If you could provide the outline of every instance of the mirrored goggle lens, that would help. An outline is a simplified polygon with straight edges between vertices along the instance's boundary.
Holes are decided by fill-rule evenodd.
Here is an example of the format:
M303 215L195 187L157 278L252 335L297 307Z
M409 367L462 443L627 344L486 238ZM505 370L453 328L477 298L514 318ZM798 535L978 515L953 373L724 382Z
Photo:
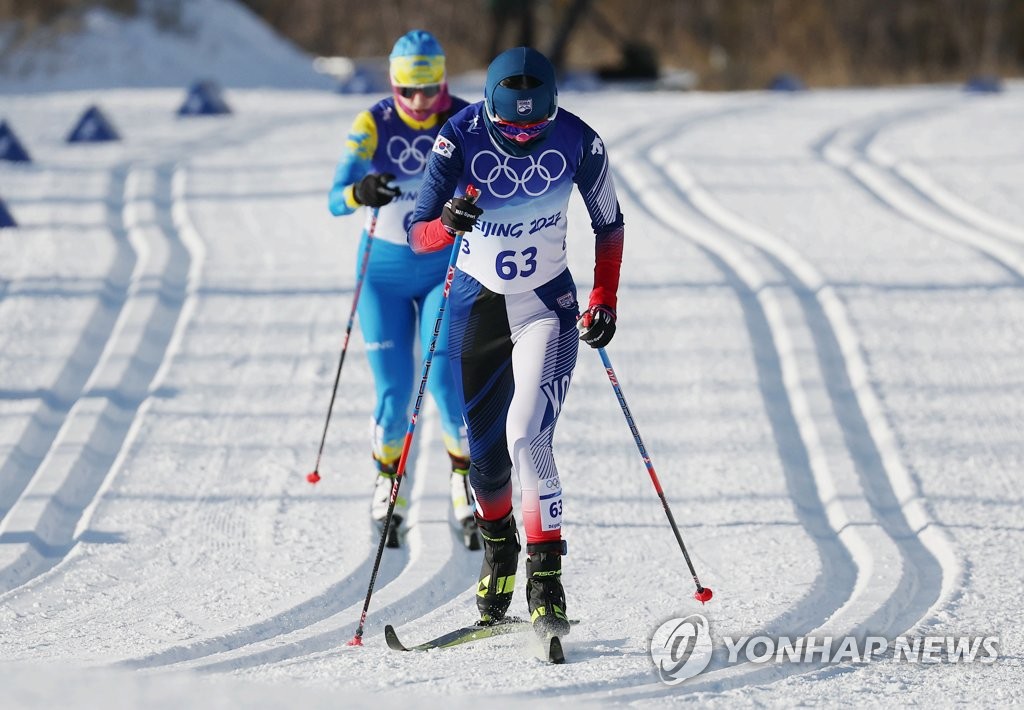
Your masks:
M517 142L522 143L527 142L541 135L551 122L550 119L528 124L520 124L498 120L494 121L494 125L507 137Z
M397 91L402 97L410 99L417 93L421 93L427 98L431 98L435 96L439 93L441 88L439 84L432 85L410 86L404 86L396 87Z

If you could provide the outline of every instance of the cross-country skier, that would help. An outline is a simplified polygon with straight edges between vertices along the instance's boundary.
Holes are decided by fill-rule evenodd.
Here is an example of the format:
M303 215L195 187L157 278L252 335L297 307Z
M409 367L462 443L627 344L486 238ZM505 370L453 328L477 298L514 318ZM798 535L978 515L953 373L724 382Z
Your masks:
M485 552L476 598L483 623L501 619L510 605L520 549L512 502L512 470L518 476L527 546L527 601L534 627L544 635L561 635L569 630L561 573L561 558L567 550L561 537L562 491L552 452L553 433L577 359L578 337L595 348L607 345L615 331L616 301L625 230L604 145L597 133L575 115L558 107L554 68L543 54L521 46L498 55L488 67L484 99L448 119L435 140L408 236L414 251L447 253L456 232L464 232L450 294L449 357L464 408L472 460L470 475ZM596 242L594 286L582 318L566 258L567 206L575 183L591 216ZM462 197L470 183L481 192L476 204Z
M350 129L329 196L329 208L335 216L351 214L362 206L368 207L362 239L366 241L373 208L379 210L368 267L357 310L376 389L376 405L372 420L372 453L377 472L371 510L372 518L382 526L386 517L391 490L407 426L415 376L415 339L418 334L423 351L429 347L441 298L448 259L446 254L416 255L410 249L405 237L429 152L442 123L468 104L447 91L444 51L434 36L424 30L412 30L397 40L389 59L392 95L357 115ZM469 454L461 405L449 369L437 368L430 376L428 387L440 411L444 438L451 464L450 487L454 515L463 527L464 538L471 549L479 549L471 488L468 484ZM399 547L399 528L408 508L405 499L397 499L387 545ZM447 337L438 337L435 356L445 357Z

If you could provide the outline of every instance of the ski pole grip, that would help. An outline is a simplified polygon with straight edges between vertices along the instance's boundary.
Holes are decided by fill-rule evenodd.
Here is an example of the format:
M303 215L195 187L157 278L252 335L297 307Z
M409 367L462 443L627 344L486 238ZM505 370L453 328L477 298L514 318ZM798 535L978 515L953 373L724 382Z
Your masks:
M468 184L462 199L464 199L475 204L481 193L472 183ZM452 234L458 241L465 232L461 231ZM453 257L452 265L454 266L454 257Z

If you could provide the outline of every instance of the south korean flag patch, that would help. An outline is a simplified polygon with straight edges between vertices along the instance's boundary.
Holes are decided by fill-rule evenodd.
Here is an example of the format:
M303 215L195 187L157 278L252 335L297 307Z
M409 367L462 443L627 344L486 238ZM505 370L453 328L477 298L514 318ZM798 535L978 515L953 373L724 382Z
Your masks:
M440 135L438 135L432 147L432 151L446 158L451 158L453 154L454 146L450 141Z

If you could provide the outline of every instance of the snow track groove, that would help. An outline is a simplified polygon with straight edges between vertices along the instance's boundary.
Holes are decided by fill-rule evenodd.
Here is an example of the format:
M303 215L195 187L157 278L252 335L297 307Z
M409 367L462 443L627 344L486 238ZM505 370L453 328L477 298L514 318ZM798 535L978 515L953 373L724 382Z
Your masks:
M128 171L127 166L117 166L111 172L111 183L107 199L108 227L115 246L113 262L105 277L102 290L97 296L97 304L67 362L51 388L41 393L36 408L23 432L0 467L0 531L5 517L28 485L33 474L45 458L71 408L81 395L102 354L104 346L114 328L126 298L137 256L130 242L125 221L125 212ZM22 290L16 282L13 288L6 284L6 295L16 295Z
M224 634L172 647L134 659L124 661L117 665L135 669L153 668L196 660L236 650L255 643L286 635L305 628L350 609L357 602L362 603L374 560L368 556L343 579L289 609L246 627L236 629ZM396 554L392 549L384 556L376 584L382 587L394 580L408 562L408 555L404 553Z
M678 205L669 201L683 199L669 187L654 187L671 183L666 179L659 183L658 175L645 166L623 164L622 171L631 192L649 194L647 207L667 228L681 231L698 245L725 276L741 303L757 369L760 392L772 429L785 477L787 491L793 500L796 516L816 546L822 569L811 589L798 606L766 624L765 633L815 628L848 600L857 578L855 554L838 534L848 517L843 513L842 499L825 480L824 486L833 489L826 506L818 486L826 461L818 428L810 417L811 405L806 395L794 389L803 377L794 360L798 348L790 334L773 331L784 319L779 297L772 294L777 287L765 281L752 262L697 215L674 211Z
M846 633L884 633L892 636L907 631L948 600L962 584L962 566L947 535L936 524L924 504L922 494L903 463L898 446L881 403L871 383L862 347L844 303L822 275L797 251L775 235L748 222L725 209L677 163L666 167L674 181L685 188L689 197L699 210L733 235L757 248L778 264L778 270L798 298L816 350L828 396L859 479L859 485L876 522L899 549L904 574L887 605ZM877 577L870 581L871 595L877 598ZM669 162L662 156L662 166Z
M685 192L673 186L673 182L649 157L654 147L684 130L741 111L748 114L764 107L762 102L737 109L697 116L673 127L672 132L647 132L625 152L647 157L644 161L617 160L627 188L670 232L681 233L696 244L721 271L740 300L752 344L762 398L772 428L795 513L817 548L822 570L802 604L766 624L765 632L789 632L814 629L849 601L857 576L856 560L870 559L870 548L862 544L854 550L858 532L851 528L852 541L839 534L850 519L835 483L828 478L828 463L809 398L800 386L805 363L797 355L807 349L806 338L798 342L790 333L776 282L763 274L772 272L767 264L757 264L689 201Z
M331 620L334 624L343 623L343 642L347 641L358 617L376 548L375 543L360 564L348 569L344 578L286 610L258 622L207 638L175 646L124 661L118 665L136 668L148 668L201 660L216 654L230 654L250 645L268 641L270 646L279 645L281 637L299 638L311 627L344 611L348 613ZM447 599L452 593L444 583L445 578L460 579L459 570L463 571L464 587L460 585L457 593L462 594L475 578L480 558L463 549L459 539L456 568L464 554L472 560L467 566L452 570L451 546L440 548L449 552L439 560L436 544L412 559L407 549L386 551L367 626L370 630L378 605L377 600L388 596L381 591L401 573L406 581L398 587L404 591L425 584L430 588L433 578L440 576L441 580L432 586L442 589L442 598ZM439 508L428 513L414 506L411 522L413 539L425 529L432 530L430 537L454 538L454 531L448 530L447 460L439 465L440 471L425 472L418 478L433 477L440 487L431 494L442 500ZM118 457L109 467L109 471L89 503L84 506L76 535L87 527L89 518L118 470L136 432L133 427L126 435ZM183 241L195 241L194 250L202 249L202 243L190 221L185 207L183 181L176 190L174 217L181 230ZM420 438L430 438L431 420L437 416L429 403L409 468L414 467ZM427 590L416 595L432 605L437 603L438 594ZM259 139L260 134L254 133L245 140L237 136L232 142L240 146ZM230 520L219 519L213 520L193 520L200 525L232 524ZM150 390L154 390L169 364L169 357L164 362ZM190 288L185 309L190 316L194 301L194 288ZM280 127L263 121L260 127L264 133ZM417 609L416 605L406 605L402 612ZM139 409L141 415L148 406L148 398ZM395 621L399 616L386 616L386 621ZM198 282L198 270L195 275L192 284ZM58 559L39 570L57 564ZM70 550L72 542L65 545Z
M871 386L858 338L840 299L810 263L784 241L723 208L665 149L648 154L647 164L627 163L623 171L634 189L669 229L679 228L730 270L730 281L742 283L741 298L755 298L760 308L744 308L766 327L770 340L759 347L776 353L791 412L807 454L815 486L793 485L795 490L818 490L819 505L836 537L844 544L857 568L857 581L851 597L831 612L826 603L820 607L822 625L812 629L786 627L785 632L819 636L898 634L907 629L946 599L960 581L961 567L947 538L934 526L900 457L880 403ZM757 668L742 665L718 671L712 670L686 685L691 692L726 690L748 684L769 682L807 669L770 665ZM781 419L778 408L772 416L777 433ZM759 327L751 327L751 335L757 345ZM670 136L662 135L647 143L649 147ZM807 505L807 496L796 500L799 509ZM662 183L675 184L676 190L662 189ZM822 579L822 584L835 585L836 579Z
M870 571L896 561L895 547L864 520L866 503L849 478L840 478L834 471L836 453L826 451L818 416L821 412L820 385L812 391L805 352L807 335L801 331L799 339L790 329L792 314L783 307L787 300L778 288L729 236L711 223L695 208L686 206L685 193L675 190L669 177L652 166L635 163L623 165L621 171L636 193L646 195L648 208L670 228L675 229L704 248L721 267L741 298L758 361L758 373L779 450L784 450L784 469L799 519L817 545L823 570L798 608L766 624L765 633L809 634L840 615L852 613L857 620L866 620L875 609L882 607L899 582L887 574L868 585ZM720 690L766 682L764 667L747 664L723 669L724 659L719 656L705 673L687 683L687 691ZM660 684L644 684L653 693L660 693ZM846 628L856 628L856 620ZM840 464L848 471L848 462Z
M442 450L436 409L431 405L421 423L419 452L414 463L413 490L404 494L411 499L408 530L400 565L390 565L396 551L385 549L381 564L385 568L391 567L393 573L377 580L365 626L364 641L382 635L385 623L403 624L470 592L480 565L479 554L465 550L449 519L447 460L435 454ZM376 544L363 564L349 574L344 583L360 593L345 609L332 603L330 613L309 614L303 622L276 629L267 626L265 638L250 637L250 641L227 652L176 665L206 672L228 672L272 664L290 663L299 659L308 660L319 655L361 651L345 647L354 634L361 613Z
M137 258L125 294L125 302L96 365L81 394L70 409L38 469L4 519L2 531L9 543L0 548L0 593L10 592L53 566L70 553L83 529L80 525L117 462L139 414L173 351L173 341L179 339L187 290L201 260L195 235L182 236L176 224L172 191L174 165L167 163L154 167L133 167L125 180L124 227Z
M819 450L824 465L816 474L822 501L841 540L846 538L860 572L852 599L830 617L827 624L806 635L898 635L923 616L939 595L935 582L957 576L944 574L951 565L942 565L920 545L902 512L900 504L894 505L893 484L902 483L904 469L880 404L871 388L857 337L841 301L809 262L782 240L721 207L679 164L666 167L668 175L683 188L694 206L731 235L754 246L775 263L788 291L781 291L780 303L788 303L787 315L774 318L775 341L783 345L789 338L785 330L797 329L813 357L793 365L792 376L803 379L802 392L791 395L797 408L805 412L801 428L813 439L815 429L828 431L827 446ZM801 668L768 666L758 673L759 677L783 676L798 672ZM918 506L919 500L905 495L902 506ZM804 409L803 398L818 400L816 407ZM719 691L731 686L719 683L711 687ZM694 686L702 687L711 681L710 676Z
M858 183L878 200L905 218L952 241L972 248L1001 266L1017 284L1024 283L1024 230L985 213L945 189L922 168L893 155L878 145L878 139L883 132L905 122L917 120L929 114L958 108L967 102L962 99L957 102L948 102L924 111L905 112L901 114L877 116L842 127L831 133L815 147L820 158ZM958 596L965 583L967 572L945 530L936 524L925 504L917 482L897 458L888 467L894 474L893 489L910 525L925 545L942 564L944 571L941 593L928 616L919 621L925 626L940 607L948 605ZM885 423L879 415L882 406L869 387L865 392L865 409L876 415L873 421ZM897 447L894 434L886 426L877 433L894 457ZM867 370L862 360L854 362L858 370ZM837 317L847 317L843 311Z
M941 187L922 169L907 161L900 160L878 145L876 138L884 128L942 110L948 110L956 105L945 102L936 107L871 118L838 128L814 148L822 160L845 173L881 202L906 218L941 236L974 249L1004 268L1017 283L1024 282L1024 230L983 213Z
M0 471L0 493L0 598L68 560L103 494L112 481L143 418L183 338L185 326L194 311L205 253L204 242L189 218L185 192L186 166L178 159L214 148L221 149L256 142L282 127L279 118L258 118L240 134L230 123L215 119L196 135L155 150L151 159L112 165L108 198L108 227L116 245L113 263L105 278L98 309L91 318L55 386L40 393L40 405ZM46 484L37 483L46 465L64 467L64 473L50 473ZM74 442L57 452L76 415ZM298 126L324 121L322 114L314 113L295 121ZM16 282L11 292L22 290ZM127 351L135 343L138 352Z

